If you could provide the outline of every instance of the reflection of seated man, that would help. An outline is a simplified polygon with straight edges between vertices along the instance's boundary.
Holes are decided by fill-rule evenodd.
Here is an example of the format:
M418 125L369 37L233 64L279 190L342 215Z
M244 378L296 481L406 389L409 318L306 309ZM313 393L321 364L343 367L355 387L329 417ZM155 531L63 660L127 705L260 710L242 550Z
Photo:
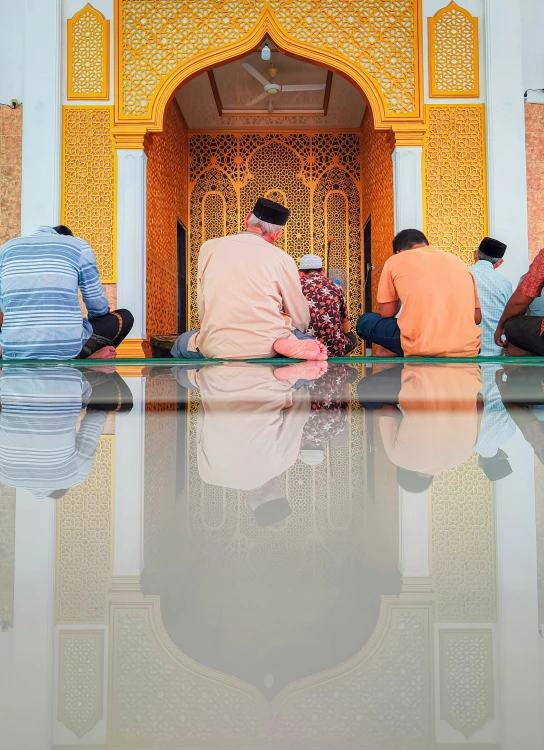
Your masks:
M200 389L201 401L197 419L197 458L200 477L205 483L247 492L246 502L254 513L257 524L270 525L289 515L290 509L276 479L295 463L298 457L303 429L310 415L310 399L306 383L300 384L300 374L306 375L306 380L327 365L323 363L310 363L277 368L271 366L246 363L226 363L219 366L210 366L188 371L184 368L173 368L177 378L184 384L187 376L193 387Z
M290 213L283 205L260 197L251 214L246 215L244 232L231 236L208 240L200 249L198 264L198 305L201 329L180 335L170 353L177 358L208 358L229 359L270 358L279 354L286 357L307 360L327 360L326 348L307 333L310 319L308 305L303 295L295 262L288 254L274 245L281 235Z
M506 366L496 374L496 381L504 404L510 415L521 431L525 439L529 442L540 461L544 465L544 367Z
M118 375L91 371L85 375L77 369L68 367L36 368L4 368L0 382L0 481L9 486L29 489L38 497L61 497L69 488L83 484L92 469L99 440L102 434L108 411L130 410L131 394L127 386ZM91 381L95 384L97 393L94 404ZM77 430L81 411L87 409Z
M525 314L530 306L540 297L544 288L544 249L542 249L534 259L528 271L509 300L498 324L495 336L495 344L505 348L505 353L510 356L524 356L529 355L544 356L544 317ZM506 335L506 342L502 337Z
M429 487L434 476L449 468L453 468L464 462L471 454L478 438L479 420L477 399L482 387L480 368L475 364L457 364L441 365L413 364L389 369L363 379L358 386L359 398L363 406L380 406L379 423L382 440L388 459L398 467L398 483L409 492L421 492ZM395 384L401 388L397 392L399 406L395 406Z
M511 474L512 470L507 455L501 447L515 434L516 426L503 403L496 382L496 372L502 368L502 364L484 363L481 366L482 373L484 405L478 441L474 451L479 454L479 464L490 481L497 481Z
M256 525L234 492L222 495L223 521L211 531L202 518L210 500L198 485L171 506L171 516L158 519L164 527L155 533L155 548L145 550L146 566L142 580L143 593L160 597L161 619L171 640L185 655L205 666L251 684L269 701L294 682L339 666L358 654L375 632L384 595L397 596L401 589L401 574L398 568L398 531L392 540L385 522L369 531L366 517L358 506L357 520L340 529L327 517L325 488L298 481L298 466L288 477L283 491L283 478L275 479L294 464L310 406L307 388L300 380L310 380L310 372L252 364L230 363L189 372L193 385L200 388L202 404L199 408L198 459L199 473L206 482L245 490L245 502L255 512ZM375 509L374 519L398 518L398 493L389 493ZM354 505L363 506L365 499L362 489L359 495L354 491ZM181 381L186 368L172 368ZM348 457L339 471L349 473ZM289 515L282 525L265 529ZM368 533L377 543L368 544ZM346 497L336 498L343 507ZM343 395L344 382L337 390ZM293 507L287 506L286 492Z
M110 359L116 356L115 349L129 333L133 324L133 316L126 310L110 311L99 276L95 255L87 242L73 236L71 230L62 225L54 228L41 226L34 235L13 239L0 248L0 308L3 314L0 342L4 359L39 359L58 360L93 357L100 359ZM87 308L89 319L83 317L79 306L78 288Z
M385 356L428 357L477 357L480 348L481 332L477 324L481 322L480 304L473 277L465 264L458 257L430 246L424 234L418 230L409 229L401 232L395 237L393 244L394 255L386 261L381 274L378 289L379 313L371 312L363 314L357 322L357 332L360 338L379 346L378 354Z
M304 428L300 456L303 463L310 465L317 465L322 463L325 457L326 445L333 439L341 435L347 428L349 396L349 384L357 375L357 371L349 366L341 364L329 364L327 372L317 380L310 383L309 390L311 401L311 411L310 416Z

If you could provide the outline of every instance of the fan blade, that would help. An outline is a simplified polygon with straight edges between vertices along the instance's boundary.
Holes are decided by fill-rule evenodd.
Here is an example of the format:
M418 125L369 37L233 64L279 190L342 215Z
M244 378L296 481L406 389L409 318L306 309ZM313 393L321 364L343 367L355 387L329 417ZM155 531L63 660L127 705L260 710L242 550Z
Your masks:
M282 92L291 91L314 91L323 90L326 88L326 84L311 84L289 85L282 85Z
M266 98L267 94L266 92L263 92L250 101L248 102L243 106L248 107L249 107L255 104L265 98Z
M242 67L255 78L264 86L270 83L270 81L260 74L251 64L247 63L242 63Z

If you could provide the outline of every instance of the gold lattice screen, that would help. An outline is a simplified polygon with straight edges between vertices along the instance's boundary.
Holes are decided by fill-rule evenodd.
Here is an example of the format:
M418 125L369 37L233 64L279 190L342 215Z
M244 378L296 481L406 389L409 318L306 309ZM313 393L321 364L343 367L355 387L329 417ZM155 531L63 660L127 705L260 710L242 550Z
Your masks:
M245 216L252 208L257 198L263 196L279 201L290 209L291 217L280 241L282 248L296 260L306 253L316 253L326 261L328 268L339 270L348 279L347 292L351 318L354 322L361 311L361 200L360 137L358 131L323 134L312 132L292 133L239 133L227 134L193 133L190 138L190 260L191 292L189 322L191 328L197 328L199 324L195 289L198 255L201 244L208 239L240 231ZM328 248L327 236L334 237Z

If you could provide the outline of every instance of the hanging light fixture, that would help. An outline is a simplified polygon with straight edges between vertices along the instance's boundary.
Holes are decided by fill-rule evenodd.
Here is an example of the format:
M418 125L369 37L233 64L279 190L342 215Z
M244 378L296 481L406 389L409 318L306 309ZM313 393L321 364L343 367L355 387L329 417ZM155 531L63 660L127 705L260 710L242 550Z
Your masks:
M261 50L261 56L262 60L267 61L271 60L271 51L267 43L265 43L265 44Z

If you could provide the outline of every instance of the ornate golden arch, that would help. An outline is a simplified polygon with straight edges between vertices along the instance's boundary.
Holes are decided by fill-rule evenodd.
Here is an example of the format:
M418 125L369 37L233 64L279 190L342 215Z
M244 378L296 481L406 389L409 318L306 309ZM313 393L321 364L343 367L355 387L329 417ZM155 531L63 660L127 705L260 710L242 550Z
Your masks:
M178 89L192 78L205 71L245 56L259 47L265 37L269 38L280 51L293 57L305 60L334 71L348 80L357 87L365 98L372 113L375 128L380 130L393 129L398 145L421 143L425 132L425 116L424 112L421 69L422 65L421 34L421 0L414 1L415 67L416 103L414 112L399 114L389 114L385 98L374 79L360 64L337 51L303 42L288 34L279 22L270 6L266 3L254 27L239 40L195 55L173 69L158 86L152 97L150 117L127 116L122 114L122 71L121 66L123 22L122 13L122 0L116 0L116 46L115 63L116 67L115 118L113 133L118 148L142 148L145 135L162 131L165 112L168 104Z

